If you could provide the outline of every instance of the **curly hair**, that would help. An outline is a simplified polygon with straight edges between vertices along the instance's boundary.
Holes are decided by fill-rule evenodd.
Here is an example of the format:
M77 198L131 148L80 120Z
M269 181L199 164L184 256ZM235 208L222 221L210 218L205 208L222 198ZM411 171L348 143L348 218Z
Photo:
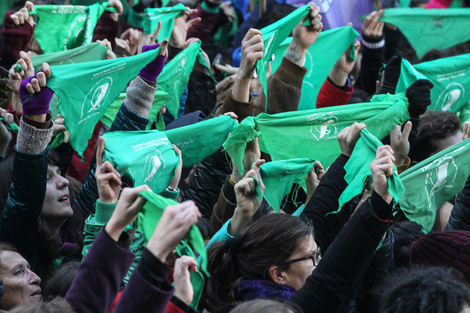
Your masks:
M389 278L381 291L382 295L380 313L460 313L462 309L470 304L470 288L462 282L461 277L455 270L438 267L418 267L396 272L396 274Z

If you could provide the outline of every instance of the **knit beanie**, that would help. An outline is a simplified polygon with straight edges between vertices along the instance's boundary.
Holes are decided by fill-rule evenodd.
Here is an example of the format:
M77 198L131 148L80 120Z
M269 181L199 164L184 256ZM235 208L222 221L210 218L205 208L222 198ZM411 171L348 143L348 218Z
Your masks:
M470 231L464 231L459 230L455 231L450 231L431 233L417 240L411 247L410 261L412 265L421 265L436 266L451 267L461 272L464 276L466 280L470 283Z

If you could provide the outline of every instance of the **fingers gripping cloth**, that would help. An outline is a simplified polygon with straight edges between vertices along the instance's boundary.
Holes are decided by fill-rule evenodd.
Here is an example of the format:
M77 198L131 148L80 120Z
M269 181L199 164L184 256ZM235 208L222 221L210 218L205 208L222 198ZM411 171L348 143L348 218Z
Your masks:
M154 60L148 64L140 71L139 75L144 79L148 81L156 83L156 81L158 76L162 71L166 57L166 55L161 55L159 54L155 60ZM145 45L142 50L142 52L145 52L151 50L157 49L159 47L159 43L155 45Z
M409 104L408 110L410 114L410 117L418 117L426 112L427 108L431 103L431 90L434 86L432 82L426 79L419 79L410 86L407 90L405 95L408 98Z
M42 87L40 93L31 94L26 90L26 85L32 81L32 79L36 78L37 73L36 75L22 81L20 85L19 91L20 99L22 103L23 107L23 114L28 115L35 115L44 114L48 113L50 101L53 95L53 91L47 87Z

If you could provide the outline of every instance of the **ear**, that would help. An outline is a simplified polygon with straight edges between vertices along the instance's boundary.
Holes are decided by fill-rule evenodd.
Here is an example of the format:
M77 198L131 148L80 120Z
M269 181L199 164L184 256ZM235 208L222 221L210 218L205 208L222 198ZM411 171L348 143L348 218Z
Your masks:
M271 266L269 270L269 274L272 280L278 284L283 285L287 284L286 283L286 280L283 271L280 270L278 266L273 266L275 265Z

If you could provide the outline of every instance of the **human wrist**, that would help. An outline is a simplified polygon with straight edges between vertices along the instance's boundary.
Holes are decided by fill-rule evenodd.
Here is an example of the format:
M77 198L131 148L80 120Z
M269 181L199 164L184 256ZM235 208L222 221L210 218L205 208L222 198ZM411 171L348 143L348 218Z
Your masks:
M243 103L249 102L250 96L249 91L251 80L251 78L243 77L239 77L242 75L237 74L231 93L232 93L232 97L235 101L240 102L245 102Z
M123 232L124 228L118 227L112 220L113 218L111 217L110 221L106 224L105 229L105 230L109 236L111 238L115 241L118 242L121 234Z
M328 77L335 86L340 87L347 86L348 73L345 72L339 69L333 69L330 73Z
M165 249L162 244L151 238L146 246L149 251L158 259L163 263L164 263L168 255L171 251L170 249Z
M288 48L285 56L286 58L300 66L304 66L305 62L305 57L307 50L307 48L302 47L294 37Z

